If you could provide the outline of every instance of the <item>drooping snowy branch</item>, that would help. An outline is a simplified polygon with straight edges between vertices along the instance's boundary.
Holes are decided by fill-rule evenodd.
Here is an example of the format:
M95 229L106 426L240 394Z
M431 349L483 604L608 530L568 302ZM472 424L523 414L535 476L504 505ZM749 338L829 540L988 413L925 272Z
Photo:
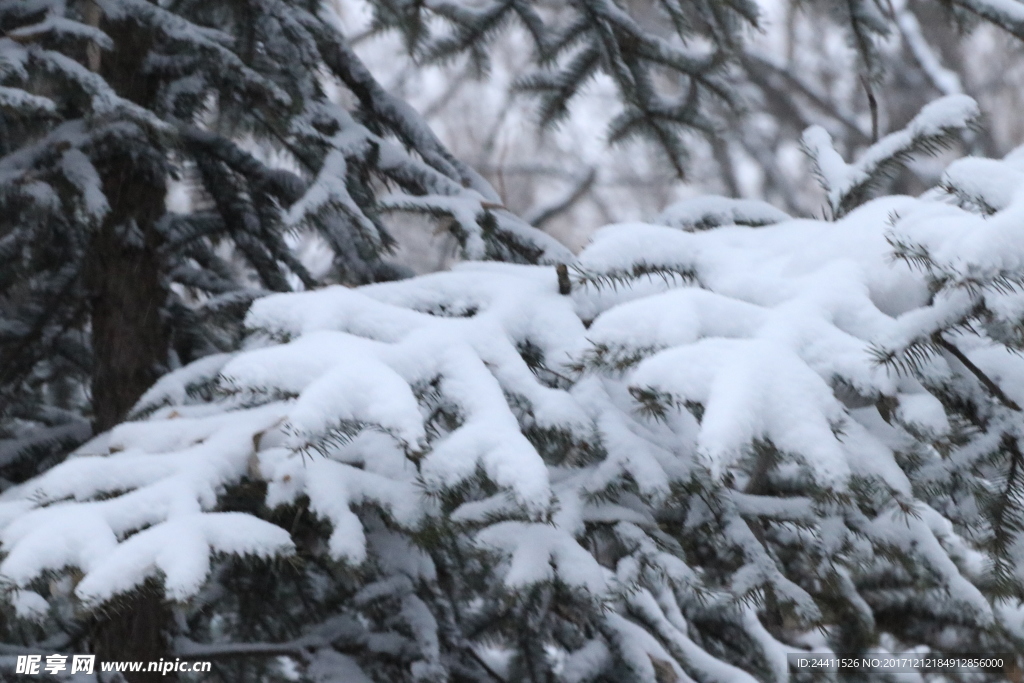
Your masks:
M788 680L786 652L828 649L836 652L1013 650L1024 638L1012 596L1021 590L1020 537L1022 361L1015 355L1024 325L1019 290L1006 285L1022 266L1016 199L984 216L932 193L871 200L834 221L794 220L761 206L721 200L676 207L674 227L638 224L607 226L579 256L568 295L553 267L479 263L400 282L267 296L249 308L247 349L186 366L160 380L136 407L135 419L94 440L52 471L0 494L1 570L23 615L45 620L72 605L91 607L155 582L183 616L182 655L225 654L290 655L309 675L341 657L353 680L414 681L426 675L511 680ZM269 578L258 598L295 625L278 634L229 619L258 577Z
M802 141L805 150L814 164L816 173L825 191L834 218L839 218L866 201L878 187L916 156L924 154L935 154L951 146L962 132L976 125L980 113L975 100L963 95L952 95L938 100L926 106L904 129L891 133L874 144L853 164L847 164L833 147L831 136L821 126L813 126L804 133Z
M67 439L35 439L33 448L16 448L32 425L46 429L45 408L49 400L107 427L120 417L162 370L234 348L241 339L241 317L249 302L269 292L311 289L331 283L361 284L407 276L408 269L394 262L393 211L413 212L456 237L466 258L549 263L569 261L571 252L505 209L488 182L449 152L412 108L386 91L354 54L329 7L264 0L250 10L233 3L190 0L172 6L140 0L99 0L86 2L0 3L0 313L0 446L12 455L1 476L20 481L67 453L41 454L44 443L67 444ZM132 347L151 356L120 380L97 377L101 367L125 367L113 344L98 344L102 301L119 310L107 317L131 327L125 335L150 341ZM127 271L144 276L117 303L113 294ZM128 396L108 410L102 388ZM310 245L324 254L315 267L301 245ZM134 291L137 313L123 310Z

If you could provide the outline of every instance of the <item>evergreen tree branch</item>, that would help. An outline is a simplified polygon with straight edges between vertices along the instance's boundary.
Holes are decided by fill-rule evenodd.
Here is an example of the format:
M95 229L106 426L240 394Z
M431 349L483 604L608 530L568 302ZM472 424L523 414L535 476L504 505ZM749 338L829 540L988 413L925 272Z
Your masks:
M456 159L424 123L408 104L387 92L376 80L363 63L339 35L325 30L318 24L313 27L326 64L355 95L369 116L370 120L376 121L393 131L405 145L414 150L431 166L451 178L478 191L488 201L500 203L500 198L483 178L469 167Z
M877 143L879 139L879 110L878 103L871 81L866 77L862 77L861 81L868 101L871 121L871 144Z
M932 335L932 341L951 354L973 374L991 394L1005 406L1020 413L1022 408L1006 394L997 383L987 375L962 352L958 348L943 337L941 331Z
M549 206L542 207L534 213L526 215L524 219L527 223L537 228L541 228L547 223L571 208L587 195L594 185L597 179L597 169L592 167L583 176L578 179L567 194Z
M991 23L1010 33L1019 39L1024 40L1024 5L1016 0L1006 0L1006 2L995 2L991 0L945 0L954 6Z
M187 660L209 660L242 659L253 657L264 657L268 658L286 656L305 661L316 648L330 647L330 644L319 639L302 639L280 643L229 643L203 644L180 638L176 642L172 656Z
M266 190L282 201L283 205L287 207L300 199L306 190L306 183L298 176L286 170L268 167L250 154L242 150L236 143L221 135L191 126L179 126L179 134L183 140L225 163L231 169L251 179L258 188Z

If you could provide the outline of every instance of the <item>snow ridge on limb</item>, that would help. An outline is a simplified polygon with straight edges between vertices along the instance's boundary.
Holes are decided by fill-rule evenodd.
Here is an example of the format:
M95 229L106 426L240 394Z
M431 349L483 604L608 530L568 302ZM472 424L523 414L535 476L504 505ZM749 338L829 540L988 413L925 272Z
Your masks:
M1019 38L1024 39L1024 4L1018 0L951 0L951 4L957 9L967 14L982 18L996 25Z
M990 215L1007 208L1013 200L1021 182L1022 173L1024 173L1024 150L1019 148L1012 151L1002 160L967 157L954 162L944 171L940 185L942 190L950 194L961 208L983 214Z
M259 337L293 340L262 345L233 357L206 358L161 379L135 411L147 419L125 424L92 442L43 477L8 491L0 507L17 519L6 528L4 579L22 586L73 568L82 575L71 594L46 593L53 604L68 598L92 607L154 579L162 583L166 598L188 604L203 600L202 592L224 572L224 556L244 556L251 564L310 550L288 539L296 527L246 513L221 511L247 482L259 482L271 509L304 510L302 517L332 529L324 541L322 561L369 571L350 613L372 615L396 601L414 631L429 637L423 619L433 619L417 594L436 572L426 555L414 572L415 538L462 500L497 490L505 502L505 514L527 526L549 516L552 492L543 457L522 431L509 400L532 429L565 431L581 441L591 433L585 413L565 392L552 388L531 371L518 347L530 347L530 361L567 356L566 340L580 339L583 330L567 298L559 294L553 268L508 271L480 264L418 283L356 290L338 286L307 293L298 300L271 295L253 306L248 322ZM463 552L481 553L472 541Z
M725 225L740 225L755 226L768 225L791 219L789 215L773 206L762 201L719 197L699 197L679 201L666 208L654 222L689 231L705 230Z
M386 91L376 80L340 34L314 16L300 13L299 20L316 44L324 66L358 98L360 120L374 122L374 126L364 127L356 123L343 111L326 113L340 123L340 137L328 146L375 168L386 182L396 185L401 191L382 197L378 210L415 212L445 219L462 246L467 258L531 263L567 261L572 255L554 239L528 225L502 207L500 197L484 178L450 153L411 107ZM336 184L348 180L343 167L332 172Z
M289 656L311 678L335 664L354 680L643 681L788 681L787 651L862 653L1021 651L1022 445L1024 363L1019 354L1024 307L1014 276L1023 270L1018 200L984 217L934 190L921 198L887 197L869 201L833 222L789 219L766 225L725 225L699 230L641 224L608 226L581 252L568 294L553 267L468 262L449 272L388 283L266 296L250 306L247 349L181 369L157 383L136 409L137 421L120 424L47 473L0 495L0 570L13 611L59 637L62 615L155 583L179 612L179 654L236 657L242 652ZM238 616L254 598L272 625L252 627ZM171 555L162 544L171 534L189 544Z
M951 95L930 103L903 129L889 134L869 147L855 163L847 164L833 147L831 137L825 129L819 126L812 126L805 131L802 142L805 151L813 162L816 174L826 194L833 218L837 219L868 200L875 191L916 156L935 154L952 146L963 132L976 126L980 113L976 102L966 95Z
M218 0L186 0L168 5L143 0L82 0L81 2L0 2L0 446L9 457L0 477L20 482L67 453L59 450L83 430L65 429L61 438L37 438L29 444L24 433L54 427L47 412L48 397L59 393L61 409L91 416L124 413L154 376L136 373L137 383L115 409L103 409L101 393L88 390L111 345L96 345L91 294L106 275L111 256L97 253L109 251L148 265L109 265L111 279L120 280L123 270L153 274L139 308L157 307L153 315L124 315L128 336L159 340L139 345L154 356L140 363L154 372L236 348L242 336L241 317L254 298L276 291L304 290L338 282L356 285L402 277L409 273L389 260L396 245L388 214L399 210L418 214L457 237L465 258L551 264L571 260L571 252L502 207L498 196L482 177L448 152L413 109L386 92L351 50L336 18L319 2L260 1L253 6ZM100 387L132 384L128 381L99 381ZM307 258L312 250L325 256L320 263Z

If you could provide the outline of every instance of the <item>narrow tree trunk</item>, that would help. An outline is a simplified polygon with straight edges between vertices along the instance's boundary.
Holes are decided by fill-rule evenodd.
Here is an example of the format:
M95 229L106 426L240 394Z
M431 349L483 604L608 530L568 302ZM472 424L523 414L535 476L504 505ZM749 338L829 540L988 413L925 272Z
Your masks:
M103 180L103 189L111 209L101 229L93 236L85 274L91 300L91 326L94 361L92 396L95 431L101 432L120 422L164 368L169 339L161 314L167 295L161 280L160 238L154 226L165 212L167 165L163 148L140 129L136 135L128 134L112 138L94 153L93 161ZM131 22L106 22L95 0L84 0L84 10L88 22L101 28L113 41L115 47L101 55L90 47L86 57L90 69L98 72L119 96L149 109L156 99L155 85L142 68L151 46L151 38Z
M136 168L130 159L117 154L100 168L111 209L108 219L92 240L86 276L91 302L91 324L93 355L92 399L95 432L105 431L124 419L127 413L160 374L166 363L168 333L161 313L168 295L162 283L157 234L154 225L164 210L166 186L147 169ZM92 648L99 661L123 660L149 662L169 657L165 633L170 620L158 588L135 593L96 623L91 635ZM176 677L144 672L124 674L129 683L171 683Z
M85 274L86 286L89 292L93 357L92 400L95 432L105 431L120 422L166 367L169 336L162 313L168 296L164 286L159 248L161 240L155 225L165 211L167 169L164 150L142 130L112 139L96 152L93 161L101 177L110 212L91 240ZM146 665L169 657L166 629L172 622L160 588L151 582L144 588L125 597L98 618L88 640L99 661L139 661ZM99 6L89 0L90 17L113 39L115 48L102 54L88 53L88 68L97 71L120 96L148 109L155 100L154 82L142 70L151 39L130 22L108 22L94 9ZM128 683L172 683L177 677L145 672L125 673Z
M95 433L107 430L122 420L140 397L158 377L166 362L168 334L160 313L167 295L160 280L160 264L151 233L153 208L144 206L146 202L157 202L162 211L164 191L127 178L114 179L126 200L120 212L123 223L104 225L93 241L87 279L91 300L91 320L94 367L92 381L92 401ZM128 176L132 169L126 169L124 175ZM143 242L137 245L133 237Z
M150 662L157 662L161 659L170 659L164 629L172 616L157 587L147 584L143 589L127 597L123 604L112 609L98 620L91 634L91 645L98 662L121 661L141 662L145 670ZM149 672L145 671L125 673L124 677L130 683L172 683L178 678L174 673L163 675L158 671Z

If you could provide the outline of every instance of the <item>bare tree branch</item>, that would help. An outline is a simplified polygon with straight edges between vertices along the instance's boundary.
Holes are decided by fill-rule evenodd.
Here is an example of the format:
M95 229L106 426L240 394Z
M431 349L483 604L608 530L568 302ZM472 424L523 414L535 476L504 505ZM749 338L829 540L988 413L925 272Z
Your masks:
M524 220L535 227L540 228L561 214L570 209L576 204L589 192L596 182L597 176L597 168L591 167L584 176L580 178L567 194L552 204L542 208L526 216Z
M952 355L970 371L994 397L1007 407L1018 412L1022 410L1020 406L1008 396L1004 392L995 381L990 378L961 351L955 346L943 338L940 333L936 333L933 337L934 342Z

